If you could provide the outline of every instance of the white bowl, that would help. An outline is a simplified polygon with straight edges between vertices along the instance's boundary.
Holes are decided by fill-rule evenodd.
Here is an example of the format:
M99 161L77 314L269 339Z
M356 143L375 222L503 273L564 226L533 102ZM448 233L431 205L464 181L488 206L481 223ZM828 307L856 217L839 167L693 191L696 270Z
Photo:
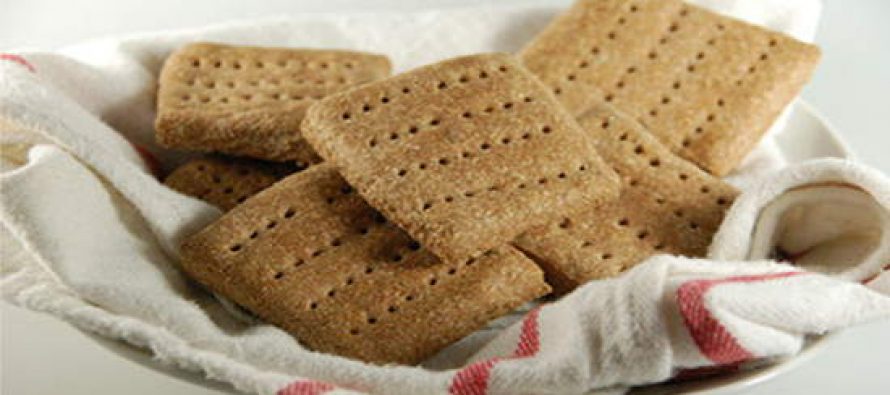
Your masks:
M699 380L647 386L633 389L630 393L636 395L685 394L711 395L735 393L752 387L791 370L809 360L832 339L832 334L810 338L801 352L796 356L777 361L757 369L738 372ZM788 162L792 163L819 157L833 157L848 158L853 155L847 146L824 118L810 105L802 101L797 101L793 106L786 127L775 136L779 149ZM148 351L87 332L82 332L110 351L138 364L170 376L196 384L218 390L222 393L237 394L235 390L227 384L205 378L201 374L166 366L154 361Z

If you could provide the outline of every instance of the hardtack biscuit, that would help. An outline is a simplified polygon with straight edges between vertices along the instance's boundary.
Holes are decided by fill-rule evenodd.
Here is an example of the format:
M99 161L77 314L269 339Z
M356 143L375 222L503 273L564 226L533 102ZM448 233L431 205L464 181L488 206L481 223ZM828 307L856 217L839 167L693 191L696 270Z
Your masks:
M565 293L588 281L613 276L639 263L656 252L703 257L726 211L738 193L733 187L673 154L633 120L616 112L606 104L593 108L578 119L583 129L595 136L599 150L605 160L621 176L623 188L619 199L527 232L517 238L515 245L536 260L547 273L548 281L557 293Z
M304 135L322 157L335 163L343 175L372 205L438 256L448 260L455 260L507 242L525 229L574 210L613 198L617 193L617 178L600 160L590 139L547 90L512 57L504 54L487 54L452 59L328 97L310 109L303 124Z
M282 163L266 162L255 160L218 157L206 157L190 161L175 169L164 181L165 185L179 192L205 201L226 211L245 201L249 197L266 188L287 175L302 169L299 165Z
M161 145L171 148L219 152L276 161L299 161L305 163L317 161L314 152L302 138L299 127L308 107L326 95L363 83L388 76L391 65L385 56L349 51L246 47L205 43L186 45L171 55L165 63L161 74L157 101L156 138Z
M322 164L286 178L224 215L220 220L186 241L181 248L182 265L186 272L212 290L245 307L263 319L288 331L309 348L375 363L417 363L497 317L509 312L526 302L550 292L540 268L514 249L504 245L475 257L447 262L440 261L363 201L330 165Z
M734 168L754 146L788 103L793 99L808 80L820 57L820 49L785 35L717 14L678 0L578 0L571 9L559 16L520 52L523 63L543 80L572 113L579 114L596 102L607 101L639 121L669 149L716 175L724 175Z

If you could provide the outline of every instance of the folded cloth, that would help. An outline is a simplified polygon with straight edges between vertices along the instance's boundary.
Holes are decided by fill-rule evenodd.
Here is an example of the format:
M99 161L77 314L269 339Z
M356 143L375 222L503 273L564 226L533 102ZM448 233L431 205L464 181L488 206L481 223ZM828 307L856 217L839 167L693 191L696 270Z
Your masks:
M661 381L684 369L793 354L799 349L802 335L832 330L887 315L887 297L851 282L874 274L886 256L887 181L875 172L847 162L827 162L791 168L774 175L783 182L760 183L781 164L766 144L736 176L746 191L732 209L707 261L665 256L655 257L619 278L589 284L564 299L533 310L512 326L508 318L454 345L421 367L375 366L306 350L287 334L272 326L248 324L232 317L213 297L191 285L175 267L180 239L218 217L216 208L168 190L151 175L158 163L168 169L184 158L182 154L162 150L153 143L154 93L159 67L168 52L188 41L211 40L245 44L359 49L390 54L399 70L463 53L517 49L548 21L556 10L530 7L500 9L472 9L410 14L337 15L284 18L227 25L198 31L163 33L100 41L53 52L30 52L0 55L0 237L2 294L7 301L63 319L79 328L149 349L159 362L197 371L251 394L293 394L352 391L382 393L572 392ZM709 1L705 5L809 39L819 9L817 0ZM835 207L855 207L854 221L826 205L794 214L799 203L809 205L837 195ZM838 192L798 195L794 189L839 185ZM765 262L740 262L770 257L798 261L801 267ZM795 274L805 268L832 274ZM805 229L811 236L804 237L786 229ZM889 282L883 274L868 285ZM807 221L827 218L819 227ZM781 298L773 293L782 284ZM829 231L839 223L844 230Z
M890 317L890 290L884 288L890 273L883 271L890 262L890 180L876 171L845 160L824 159L795 164L764 179L762 183L740 194L714 238L707 260L663 255L653 257L618 278L589 283L557 302L540 307L503 333L474 356L472 364L457 373L452 385L461 389L457 393L512 393L524 388L531 393L575 393L592 389L660 382L696 370L715 367L734 368L797 354L807 335L820 334L859 323ZM792 261L796 265L763 260L768 257Z

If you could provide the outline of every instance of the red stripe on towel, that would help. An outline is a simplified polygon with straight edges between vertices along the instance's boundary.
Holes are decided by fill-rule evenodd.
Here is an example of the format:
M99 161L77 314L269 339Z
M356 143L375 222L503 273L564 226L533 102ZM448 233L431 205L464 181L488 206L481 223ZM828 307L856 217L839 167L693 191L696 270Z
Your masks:
M881 270L873 275L868 277L861 281L861 284L867 284L876 279L885 271L890 270L890 264L884 266Z
M704 295L715 286L730 283L743 283L756 282L789 277L804 274L803 272L784 272L773 274L731 277L712 280L692 280L681 285L677 291L677 302L685 324L690 334L702 353L713 362L718 365L731 364L751 359L753 355L741 345L737 341L733 336L712 314L705 304Z
M331 384L323 382L311 380L300 380L292 383L277 392L277 395L321 395L335 389L335 387Z
M515 358L523 358L536 355L540 348L540 335L538 323L539 312L539 308L536 308L530 311L523 321L519 342L513 356Z
M488 385L488 379L495 364L503 360L503 358L494 358L474 363L457 372L453 378L449 390L452 395L482 395L486 393ZM526 358L535 355L540 350L539 307L528 313L523 320L518 343L514 352L508 359ZM277 395L320 395L335 389L336 387L328 383L310 380L301 380L290 384L277 392Z
M538 353L540 348L539 313L540 308L535 308L527 314L523 320L518 343L515 350L509 358L494 358L474 363L457 372L453 378L449 391L451 395L483 395L487 393L489 377L494 366L499 362L506 359L518 359L531 357Z
M499 357L490 359L474 363L462 369L455 374L449 389L450 394L455 395L484 395L487 391L488 381L491 371L495 364L501 360Z
M20 64L26 68L31 72L36 72L36 68L29 62L24 58L22 56L13 54L5 53L0 53L0 60L4 60L9 61Z

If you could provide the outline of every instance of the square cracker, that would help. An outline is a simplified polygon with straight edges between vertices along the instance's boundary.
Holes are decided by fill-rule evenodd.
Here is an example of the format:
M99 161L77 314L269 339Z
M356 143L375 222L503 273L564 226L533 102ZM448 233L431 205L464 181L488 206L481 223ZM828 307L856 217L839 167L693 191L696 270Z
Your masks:
M605 201L617 195L617 178L600 160L590 139L548 91L511 56L503 54L487 54L457 58L427 66L324 99L310 109L303 124L304 135L322 157L335 163L345 178L375 207L438 256L446 260L455 260L507 242L523 230L579 208Z
M263 319L288 331L309 348L375 363L418 363L442 348L479 328L489 321L549 292L543 273L535 264L511 247L503 246L474 257L448 262L440 261L363 201L330 165L322 164L287 178L258 194L185 242L181 249L183 270L212 290L243 306Z
M673 154L631 118L616 112L608 104L593 108L579 118L582 128L596 137L598 148L604 159L621 176L623 188L620 198L574 216L567 216L549 225L533 229L518 237L514 244L538 262L545 272L556 293L565 293L588 281L613 276L639 263L652 254L665 253L692 256L703 256L737 192L733 187Z
M282 178L303 168L299 165L235 158L216 157L197 158L178 167L165 178L164 184L179 192L205 201L225 211L229 210L258 192L270 186Z
M598 101L610 102L620 110L634 117L671 150L716 175L724 175L734 168L754 146L773 122L809 79L820 57L820 49L785 35L714 13L678 0L578 0L572 8L557 18L523 49L520 56L524 64L543 80L572 113L579 114Z
M185 46L172 54L165 63L160 76L157 102L156 137L159 144L171 148L219 152L275 161L297 161L309 164L317 159L314 152L302 138L299 127L308 107L326 95L363 83L389 76L390 64L385 56L349 51L246 47L204 43L197 43Z

